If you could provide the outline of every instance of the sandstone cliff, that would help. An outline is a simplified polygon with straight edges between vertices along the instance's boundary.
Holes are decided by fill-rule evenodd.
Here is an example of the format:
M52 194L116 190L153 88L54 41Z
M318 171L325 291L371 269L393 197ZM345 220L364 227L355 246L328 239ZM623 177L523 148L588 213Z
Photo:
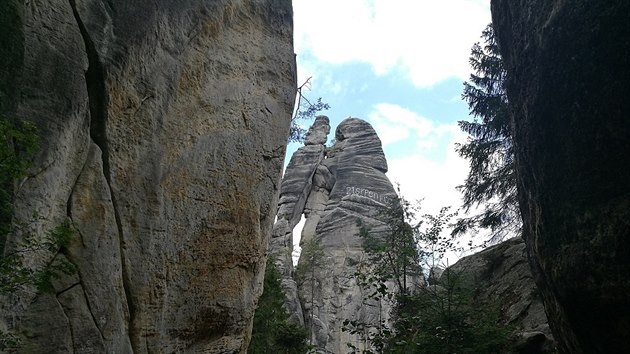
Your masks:
M16 198L16 222L29 226L22 232L40 238L68 217L79 232L67 250L57 254L35 252L27 257L32 267L41 268L57 259L67 259L78 267L78 272L55 282L53 293L24 292L2 299L0 329L10 329L22 339L21 353L167 353L180 352L237 353L246 351L254 308L260 292L267 244L271 231L295 90L295 67L292 43L292 9L290 0L226 0L182 1L70 0L34 1L2 0L2 74L0 85L0 114L12 117L20 117L35 123L40 131L42 147L29 176L20 185ZM17 249L21 235L13 234L7 242L7 252Z
M530 354L555 353L555 345L541 299L528 263L525 244L521 238L514 238L462 259L449 268L451 272L471 281L475 303L487 303L498 306L501 314L501 323L514 327L514 340L511 346L511 353Z
M297 284L294 277L294 270L292 258L293 248L293 230L300 221L303 214L308 213L305 209L307 202L311 207L315 200L308 198L313 189L318 190L318 184L315 180L315 175L326 155L326 140L330 129L328 117L318 116L305 136L304 146L299 148L292 156L284 174L282 181L276 221L274 225L269 248L271 255L275 257L277 267L282 275L282 285L287 298L285 304L292 320L299 324L304 325L303 311L298 296Z
M301 237L301 247L306 248L315 240L321 250L320 260L305 267L308 271L300 276L297 286L305 325L310 329L313 342L321 353L344 353L347 349L347 343L351 343L361 350L366 348L365 340L359 335L354 335L342 331L343 320L356 320L376 326L381 321L388 321L392 304L365 304L367 290L357 284L355 273L366 257L359 234L358 220L369 226L374 235L387 230L382 211L396 195L394 188L385 174L387 166L380 140L372 127L365 121L355 118L349 118L341 122L335 132L336 143L330 148L325 147L328 119L322 116L315 123L304 146L293 155L283 180L278 217L275 230L282 230L272 242L272 253L290 255L292 231L303 213L306 218ZM288 302L290 310L298 309L292 284ZM284 260L284 269L291 267L288 255ZM310 261L303 256L300 260L299 267Z
M492 0L493 22L508 76L507 91L511 109L520 205L524 223L524 236L535 276L542 293L551 328L562 353L629 353L630 345L627 336L630 330L630 209L630 126L628 119L630 110L630 2L623 0L597 1Z

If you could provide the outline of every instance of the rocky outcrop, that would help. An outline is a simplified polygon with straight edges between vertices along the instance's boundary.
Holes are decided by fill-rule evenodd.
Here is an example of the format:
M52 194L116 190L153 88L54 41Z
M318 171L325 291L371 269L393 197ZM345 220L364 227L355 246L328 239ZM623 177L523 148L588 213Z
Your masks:
M514 238L462 259L448 268L450 272L470 281L474 292L474 303L498 305L501 315L501 322L514 328L514 335L510 350L511 353L530 354L555 353L555 343L549 327L543 304L531 272L527 258L525 242L520 238Z
M289 0L125 1L121 0L2 1L3 64L0 98L2 116L26 118L39 128L42 148L27 179L20 182L15 205L15 222L26 227L9 237L5 252L15 251L23 237L41 238L68 218L78 232L70 246L58 253L32 252L25 258L34 269L65 258L77 266L77 272L54 282L54 292L36 293L29 289L2 299L0 329L8 329L22 339L22 353L167 353L180 352L235 353L246 352L255 304L262 287L266 248L270 236L295 91L295 65L292 44L292 8Z
M348 118L340 123L335 132L336 144L330 148L325 148L327 128L327 119L318 118L306 139L306 145L295 153L286 171L282 186L278 218L275 229L282 227L285 241L272 243L272 252L290 254L292 231L303 213L306 218L301 237L302 254L298 266L303 272L297 276L304 321L319 352L330 353L345 353L349 342L361 350L366 349L366 340L360 335L342 331L343 320L356 320L376 327L379 321L388 321L392 304L366 304L367 290L358 285L355 273L366 258L359 232L358 219L376 235L387 230L382 212L396 196L395 190L385 174L387 167L380 140L371 126L365 121L355 118ZM309 250L320 255L315 259L307 255ZM289 292L289 304L295 303L293 292ZM298 306L288 305L293 310ZM286 265L291 260L284 259Z
M297 284L294 278L294 270L292 258L293 244L293 230L300 221L305 210L309 194L313 187L314 176L319 166L325 158L325 145L330 128L328 117L318 116L308 131L305 137L304 146L299 148L292 156L282 179L281 189L276 222L275 222L269 248L271 254L275 259L276 265L282 276L282 286L286 296L285 304L292 320L299 324L304 325L304 321L302 309L298 296Z
M359 267L367 257L359 234L358 219L375 235L389 230L384 221L383 210L396 195L394 188L386 176L387 166L380 140L372 127L364 120L349 118L341 122L335 132L336 143L327 153L327 157L317 170L314 179L315 189L311 191L304 229L302 245L316 239L323 252L323 261L314 268L315 288L311 287L308 274L301 287L301 298L304 305L305 318L312 317L314 343L328 353L344 353L349 342L361 350L366 348L365 338L342 331L343 320L357 320L363 323L376 326L381 320L386 322L390 313L391 303L365 304L369 289L363 289L357 282L355 274ZM308 233L314 229L314 234Z
M627 335L630 330L630 240L628 236L630 228L630 131L629 117L630 57L630 2L622 0L610 1L594 1L492 0L493 22L508 76L507 91L511 111L520 203L524 224L524 235L535 277L541 291L552 331L563 353L630 353Z

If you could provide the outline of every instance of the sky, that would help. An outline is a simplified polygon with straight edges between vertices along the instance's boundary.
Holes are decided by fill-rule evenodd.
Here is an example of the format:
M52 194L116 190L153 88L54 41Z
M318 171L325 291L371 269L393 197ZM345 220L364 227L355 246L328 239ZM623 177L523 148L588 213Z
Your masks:
M293 0L294 16L294 41L298 70L298 86L311 77L310 91L303 92L310 100L320 98L332 107L323 113L331 119L331 140L338 123L349 116L361 118L372 124L381 139L389 167L388 177L394 184L398 183L405 198L411 201L422 199L422 213L437 213L442 206L452 206L455 210L461 206L461 194L454 188L464 182L468 169L468 163L458 156L454 144L465 142L466 136L457 125L458 120L470 120L467 104L461 99L463 85L472 71L468 63L471 46L479 40L482 31L491 20L488 0ZM294 142L288 146L285 166L295 150L302 145Z

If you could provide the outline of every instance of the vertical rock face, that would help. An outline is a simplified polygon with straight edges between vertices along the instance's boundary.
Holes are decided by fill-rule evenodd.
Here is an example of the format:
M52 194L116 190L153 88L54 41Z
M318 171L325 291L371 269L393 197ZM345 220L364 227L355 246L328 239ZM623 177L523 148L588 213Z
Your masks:
M536 279L541 290L552 330L563 353L615 353L630 352L630 342L626 339L630 329L630 237L630 143L630 103L628 99L630 83L630 3L626 1L522 1L492 0L493 21L508 74L507 90L513 116L514 139L521 211L524 219L524 234Z
M344 353L347 349L347 343L351 343L361 350L366 347L365 340L358 335L352 335L341 330L343 321L347 319L374 325L387 320L391 308L391 304L364 304L367 292L358 285L355 274L357 268L366 257L359 234L358 219L370 228L373 234L387 231L382 211L397 194L386 175L387 163L378 136L369 123L355 118L348 118L340 123L335 132L336 143L329 151L326 159L318 169L314 179L318 188L311 192L312 205L307 216L303 237L305 242L314 239L318 239L324 254L322 265L315 268L314 276L316 287L311 288L308 278L301 288L306 317L313 313L313 333L316 345L331 353ZM315 222L315 234L308 234Z
M287 298L286 305L292 319L297 323L304 325L302 308L298 298L298 291L296 282L293 276L294 270L292 258L293 242L293 230L300 221L308 201L309 194L313 188L314 175L325 157L325 145L330 128L328 117L318 116L305 137L305 145L297 150L292 156L282 180L281 189L276 222L274 226L269 248L271 253L275 258L278 268L282 275L282 285Z
M521 238L514 238L470 256L463 258L448 269L452 273L474 282L475 302L493 304L499 306L502 323L513 326L515 334L515 340L510 349L510 353L555 353L555 343L549 327L544 307L530 269L527 257L525 244Z
M386 230L382 211L396 195L394 188L385 174L387 167L380 140L371 126L365 121L355 118L347 118L337 127L335 135L336 143L331 149L324 146L326 140L322 133L328 129L317 128L323 125L323 121L316 121L306 140L306 146L297 151L288 167L283 181L277 227L283 219L291 220L284 232L288 236L303 212L306 218L301 240L303 254L312 242L317 242L322 255L313 268L305 256L300 258L299 267L305 266L306 272L299 276L298 288L306 326L312 331L312 338L319 351L329 353L344 353L349 342L361 349L365 349L366 342L360 336L342 332L343 320L356 320L375 325L381 320L386 321L389 315L391 304L366 306L364 290L358 285L354 274L366 255L362 247L357 220L361 221L377 234ZM284 252L276 245L275 253L290 254L291 241L284 241ZM294 303L296 299L289 299L289 304Z
M3 16L11 13L10 32L15 38L2 54L12 79L0 81L1 115L27 119L39 127L42 148L29 177L22 181L16 197L16 221L26 228L8 239L5 253L17 249L20 237L41 238L68 217L78 232L70 246L59 253L31 252L26 261L36 268L65 258L77 266L78 272L55 282L53 293L26 292L3 298L1 326L22 338L22 351L32 353L106 352L111 353L165 353L180 352L235 353L246 352L254 307L261 290L267 244L271 230L295 90L295 67L292 43L292 8L289 0L124 1L66 0L19 2L14 0L1 4Z

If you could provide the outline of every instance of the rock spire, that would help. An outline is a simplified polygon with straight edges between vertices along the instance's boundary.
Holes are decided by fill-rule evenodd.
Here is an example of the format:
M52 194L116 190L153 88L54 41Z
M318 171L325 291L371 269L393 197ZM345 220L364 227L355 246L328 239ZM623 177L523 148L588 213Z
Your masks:
M295 152L288 166L283 180L277 221L274 230L271 248L286 276L284 282L288 297L287 304L295 319L304 323L311 332L313 342L322 352L343 353L349 342L360 348L365 348L364 338L342 331L342 323L346 319L375 324L389 316L391 305L373 306L364 306L365 294L355 279L356 268L366 257L359 234L358 219L375 233L383 232L386 228L381 211L396 197L396 193L386 174L387 164L379 138L370 124L358 118L348 118L341 122L335 132L335 143L331 148L324 145L328 131L328 117L318 117L305 140L306 145ZM320 263L305 273L294 278L290 256L292 245L292 229L299 222L302 215L306 218L302 232L300 244L304 248L315 241L322 252ZM302 256L297 267L302 267L306 261Z

